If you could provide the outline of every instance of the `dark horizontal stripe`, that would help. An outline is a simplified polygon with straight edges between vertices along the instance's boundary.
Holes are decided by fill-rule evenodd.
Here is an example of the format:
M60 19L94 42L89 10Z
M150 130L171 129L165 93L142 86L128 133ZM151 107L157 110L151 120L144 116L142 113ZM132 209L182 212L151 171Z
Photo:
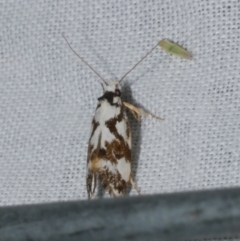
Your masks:
M113 92L108 91L104 93L104 95L98 98L99 101L103 100L107 100L108 101L110 105L117 106L118 108L119 104L117 103L113 103L113 101L114 97L118 96ZM119 95L118 97L120 98Z

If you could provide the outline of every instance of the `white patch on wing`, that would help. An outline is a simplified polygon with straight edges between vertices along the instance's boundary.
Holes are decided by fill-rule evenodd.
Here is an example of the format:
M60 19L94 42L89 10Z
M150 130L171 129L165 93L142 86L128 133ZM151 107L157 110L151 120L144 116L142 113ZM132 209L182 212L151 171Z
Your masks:
M126 162L125 158L122 158L118 160L117 163L116 168L120 174L123 180L126 180L124 181L128 182L130 178L131 169L130 162Z
M101 134L101 141L100 146L101 148L105 148L105 141L108 141L106 142L111 143L115 138L115 137L109 130L106 126L98 126L92 136L90 140L90 144L94 145L93 146L93 150L97 148L98 147L98 143L100 134Z
M101 124L101 123L105 123L108 120L114 118L120 114L120 107L113 106L111 105L106 101L101 101L100 106L96 111L95 114L95 120Z
M110 143L117 138L115 138L115 137L105 125L102 127L102 132L101 147L104 148L105 146L105 142L106 140L109 144Z
M93 147L93 150L97 148L100 134L101 134L101 129L99 125L95 130L90 140L89 144L93 145L94 149Z
M116 125L116 127L118 134L122 136L127 143L127 128L126 121L124 119L120 122L117 122Z

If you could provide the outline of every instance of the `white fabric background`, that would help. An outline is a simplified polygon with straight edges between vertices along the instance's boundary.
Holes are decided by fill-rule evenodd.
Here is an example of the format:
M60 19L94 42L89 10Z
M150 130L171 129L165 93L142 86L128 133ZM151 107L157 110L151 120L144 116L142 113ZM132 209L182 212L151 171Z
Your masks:
M160 121L143 118L142 123L136 123L131 116L133 136L133 168L137 184L143 194L148 194L240 186L240 120L240 84L239 77L240 4L240 0L211 0L133 1L43 0L39 1L19 0L2 0L0 4L0 171L0 206L55 201L87 199L85 184L87 147L91 121L97 102L97 98L103 93L96 75L76 57L66 44L61 35L63 31L74 48L105 78L119 78L161 39L167 38L179 43L193 53L194 57L192 61L184 60L167 54L158 48L125 79L124 99L141 106L166 120ZM135 195L134 189L129 195Z

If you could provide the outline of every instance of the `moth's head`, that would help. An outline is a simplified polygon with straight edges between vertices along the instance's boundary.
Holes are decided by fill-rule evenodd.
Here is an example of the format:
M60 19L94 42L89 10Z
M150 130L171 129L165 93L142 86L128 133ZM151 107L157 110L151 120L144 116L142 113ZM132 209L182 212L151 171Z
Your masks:
M100 101L106 101L112 105L115 104L120 104L121 102L121 95L120 86L119 82L112 80L105 80L100 84L102 84L103 90L103 96L102 96L97 99Z
M121 95L121 87L118 81L112 80L104 80L106 81L102 83L103 91L104 93L109 92L111 92L115 94L115 95L120 97Z

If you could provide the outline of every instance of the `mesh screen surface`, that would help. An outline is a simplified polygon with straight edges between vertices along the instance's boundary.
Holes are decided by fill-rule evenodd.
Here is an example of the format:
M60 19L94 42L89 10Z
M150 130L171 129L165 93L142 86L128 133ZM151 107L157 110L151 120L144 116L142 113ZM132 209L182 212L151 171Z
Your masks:
M133 139L133 158L132 165L135 179L142 194L161 193L240 186L240 124L239 120L240 106L239 55L240 25L240 2L236 0L210 1L199 0L151 1L58 1L53 0L29 1L15 1L3 0L0 9L0 73L0 166L0 206L9 205L83 199L87 198L85 184L87 149L91 120L97 104L97 98L103 93L98 78L68 47L60 34L64 32L73 48L83 57L106 79L112 78L118 79L122 76L161 39L166 38L173 40L193 53L194 59L190 61L171 56L158 48L125 78L123 89L123 99L142 107L159 116L164 117L164 122L145 118L139 124L130 116ZM136 195L133 189L129 195Z

